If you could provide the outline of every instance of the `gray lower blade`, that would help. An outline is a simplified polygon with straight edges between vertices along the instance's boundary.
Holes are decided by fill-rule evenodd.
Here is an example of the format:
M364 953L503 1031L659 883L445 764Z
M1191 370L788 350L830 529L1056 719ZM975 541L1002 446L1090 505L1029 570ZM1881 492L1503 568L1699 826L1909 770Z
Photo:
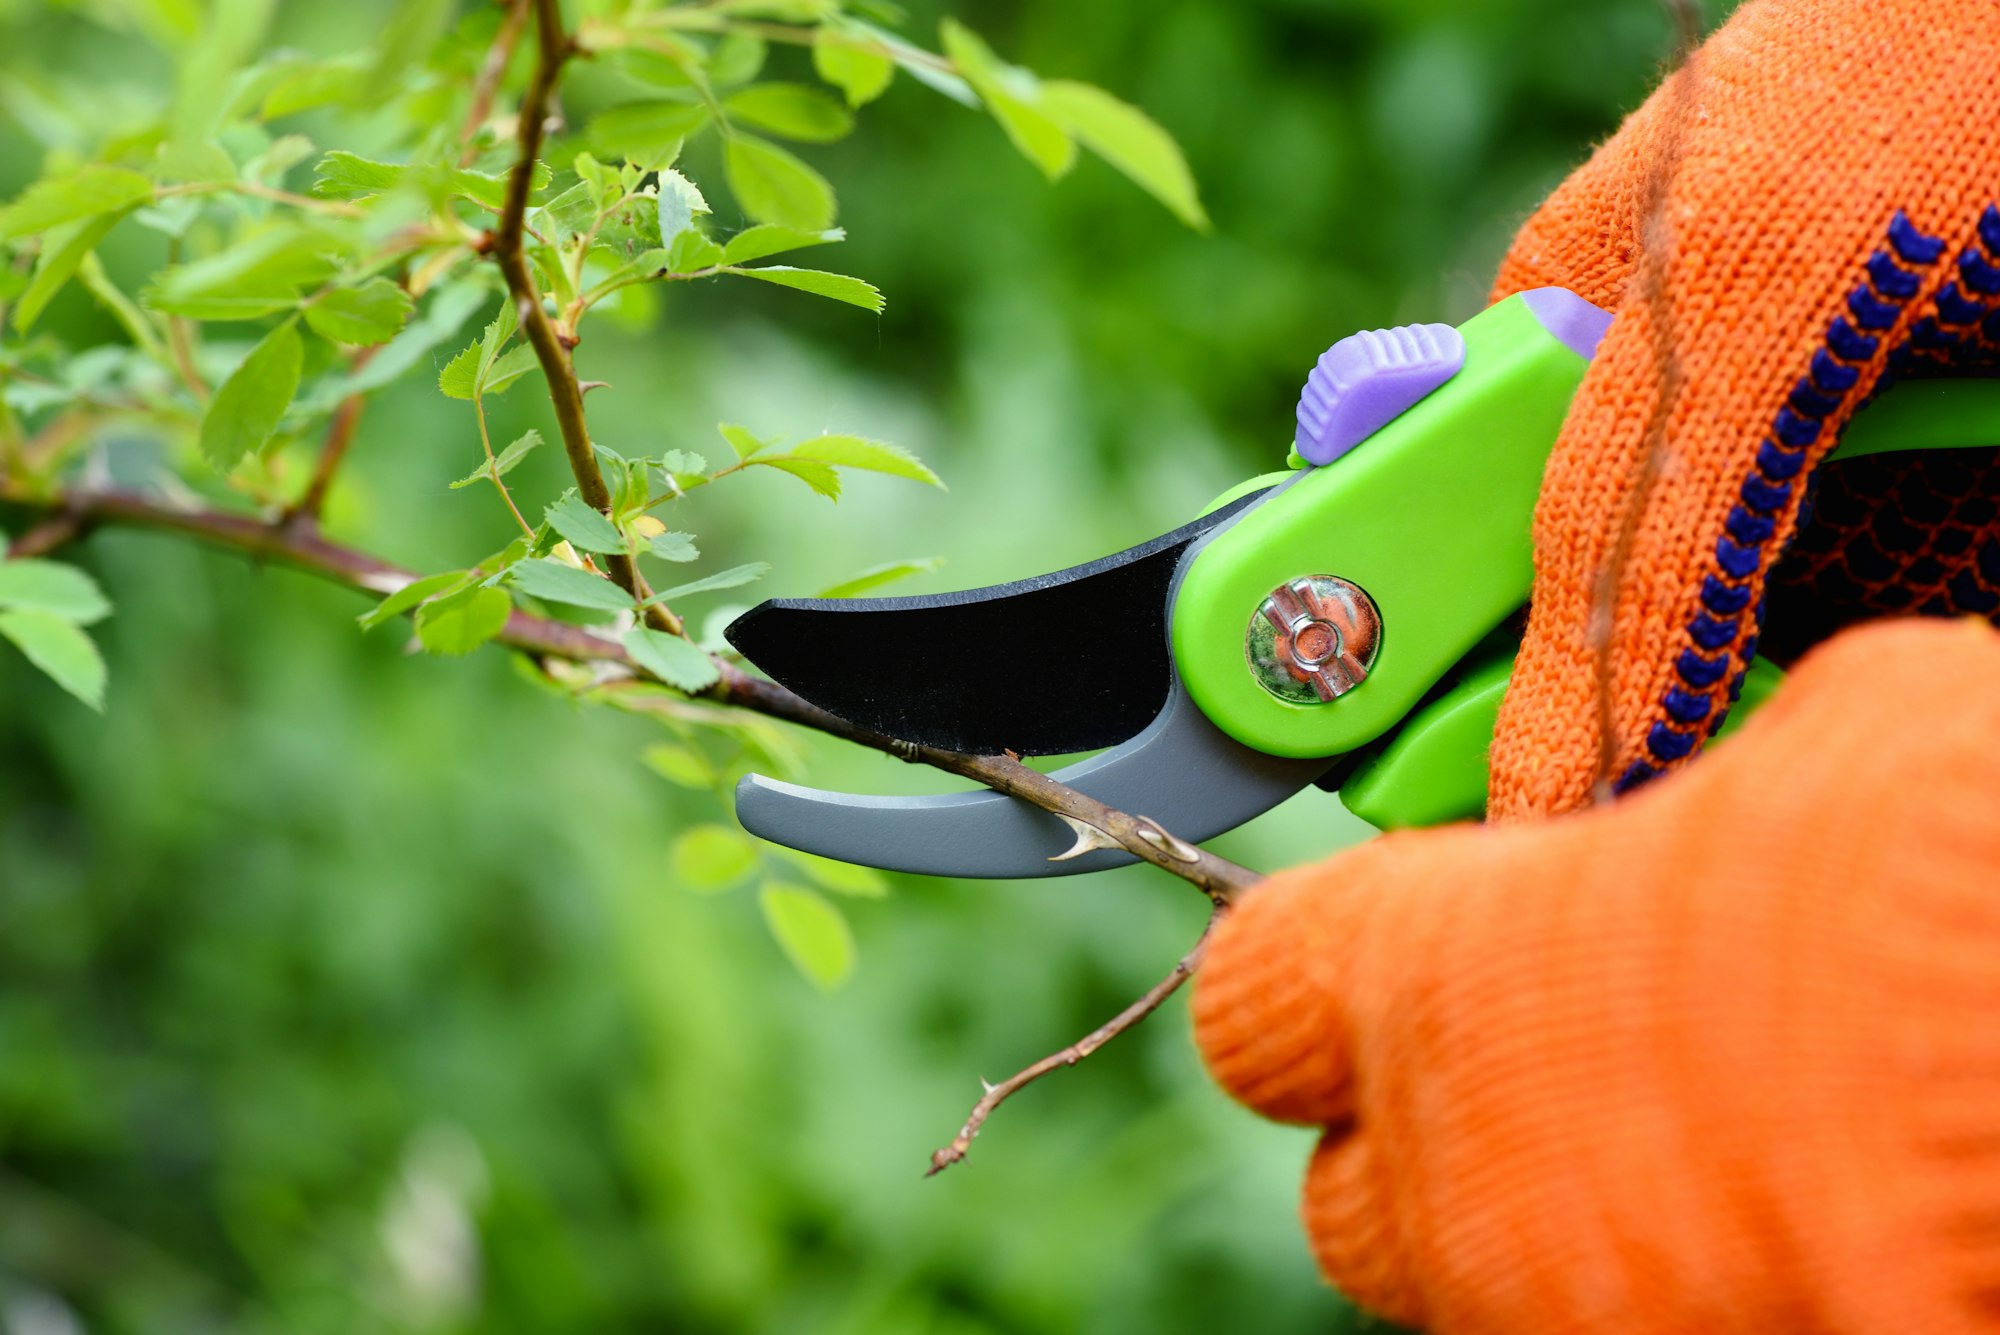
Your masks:
M1075 874L1120 866L1137 860L1122 851L1098 850L1068 861L1050 862L1074 843L1074 835L1061 821L1025 801L989 791L914 797L870 796L808 788L750 774L736 788L738 818L750 833L800 851L890 870L969 878L1006 879ZM1146 730L1110 751L1055 773L1053 777L1119 810L1151 818L1178 838L1197 843L1242 824L1309 786L1331 768L1335 758L1289 759L1267 755L1234 741L1207 719L1176 679L1166 706Z

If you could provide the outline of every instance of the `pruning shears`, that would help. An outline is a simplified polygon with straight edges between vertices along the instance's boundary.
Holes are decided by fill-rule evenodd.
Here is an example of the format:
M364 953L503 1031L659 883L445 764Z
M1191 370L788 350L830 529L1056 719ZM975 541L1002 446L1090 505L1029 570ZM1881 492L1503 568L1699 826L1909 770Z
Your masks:
M1532 581L1530 521L1548 454L1611 315L1564 288L1544 288L1505 298L1458 327L1432 323L1349 334L1320 356L1302 391L1290 468L1244 481L1176 530L1088 564L1003 585L920 597L767 600L724 632L748 660L809 701L863 728L922 745L977 754L1096 755L1054 772L1062 782L1197 843L1240 825L1313 785L1338 792L1347 809L1380 828L1432 825L1483 814L1490 743ZM794 849L886 869L975 878L1043 877L1099 870L1134 860L1112 848L1064 858L1074 835L1057 817L997 792L890 798L814 789L751 774L737 786L737 813L747 831ZM2000 380L1905 381L1851 423L1836 456L2000 442ZM1775 686L1780 671L1759 659L1750 672L1736 720Z

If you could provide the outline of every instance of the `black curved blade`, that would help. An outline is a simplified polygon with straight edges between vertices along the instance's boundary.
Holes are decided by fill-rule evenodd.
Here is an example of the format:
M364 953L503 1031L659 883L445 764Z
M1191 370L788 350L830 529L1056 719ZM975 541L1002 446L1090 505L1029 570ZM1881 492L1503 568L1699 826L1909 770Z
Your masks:
M913 743L970 753L1065 754L1115 745L1143 731L1167 703L1173 675L1167 631L1168 602L1178 561L1190 545L1260 498L1251 494L1158 538L1087 564L1003 585L931 596L864 599L783 599L767 601L738 618L724 632L730 643L770 676L809 701L865 728Z

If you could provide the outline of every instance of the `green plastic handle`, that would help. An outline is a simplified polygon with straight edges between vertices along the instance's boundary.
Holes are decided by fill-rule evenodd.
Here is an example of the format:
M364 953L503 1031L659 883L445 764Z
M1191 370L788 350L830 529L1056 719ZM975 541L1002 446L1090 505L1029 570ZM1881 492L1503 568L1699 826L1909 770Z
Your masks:
M1295 757L1337 756L1354 750L1389 732L1468 650L1526 602L1531 580L1530 519L1549 451L1588 362L1545 330L1520 297L1499 302L1461 326L1466 361L1456 376L1332 465L1310 470L1208 543L1191 561L1174 604L1171 632L1175 660L1192 697L1207 716L1237 740L1270 754ZM1246 636L1267 595L1293 578L1311 574L1336 575L1363 588L1379 608L1384 630L1378 655L1364 682L1327 705L1304 705L1281 700L1259 685L1246 660Z
M1381 829L1426 827L1483 816L1489 776L1489 751L1499 708L1515 658L1510 648L1476 664L1457 664L1458 681L1411 714L1392 739L1351 773L1339 791L1349 811ZM1902 383L1863 410L1847 428L1832 458L1847 458L1902 450L1991 446L2000 440L2000 380L1959 379ZM1783 671L1761 657L1752 663L1739 698L1715 740L1725 741L1782 684Z

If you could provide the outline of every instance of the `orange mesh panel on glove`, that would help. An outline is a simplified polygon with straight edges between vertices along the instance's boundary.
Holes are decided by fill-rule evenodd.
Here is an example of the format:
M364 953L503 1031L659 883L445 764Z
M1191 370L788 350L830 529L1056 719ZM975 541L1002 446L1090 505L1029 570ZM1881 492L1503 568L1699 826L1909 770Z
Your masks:
M1490 815L1511 820L1586 804L1599 777L1628 788L1686 761L1715 729L1756 646L1766 576L1795 529L1809 474L1882 377L1948 368L1992 370L2000 322L2000 5L1990 0L1751 0L1526 223L1498 278L1495 297L1546 283L1568 286L1617 313L1554 449L1535 520L1536 575L1529 629L1495 737ZM1616 763L1601 777L1591 603L1641 472L1662 381L1656 314L1676 355L1679 388L1665 418L1666 461L1641 513L1616 597L1608 675ZM1651 174L1672 162L1657 227L1645 226ZM1662 281L1649 289L1642 244Z
M1328 1126L1306 1184L1305 1219L1328 1277L1368 1308L1441 1332L1954 1334L2000 1325L2000 632L1976 622L1897 622L1850 632L1806 659L1779 698L1700 766L1627 800L1554 822L1396 834L1258 887L1219 929L1194 995L1197 1036L1216 1079L1254 1108L1277 1118Z

